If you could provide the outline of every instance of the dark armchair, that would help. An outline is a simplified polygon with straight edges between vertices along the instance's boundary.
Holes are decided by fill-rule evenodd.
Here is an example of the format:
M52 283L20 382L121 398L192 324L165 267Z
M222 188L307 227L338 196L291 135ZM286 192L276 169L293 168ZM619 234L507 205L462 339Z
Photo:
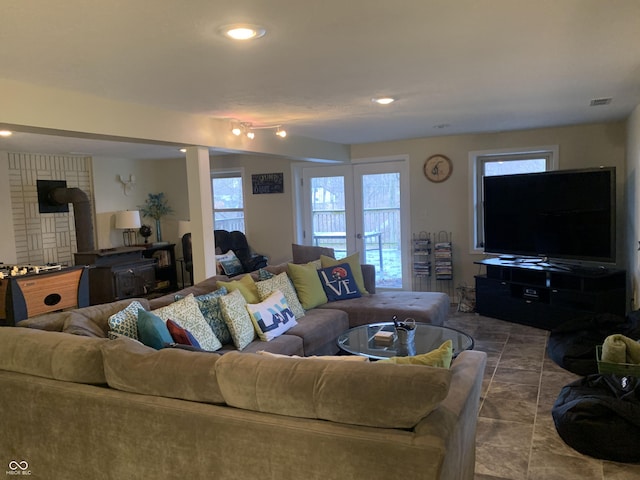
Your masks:
M266 256L254 253L249 247L245 234L239 231L214 230L214 237L216 249L223 253L232 250L240 261L243 267L243 273L248 273L267 266L268 260ZM193 263L192 250L191 233L187 233L181 238L185 269L189 274L192 281L193 279Z
M225 253L231 249L240 261L244 269L244 273L252 272L267 266L268 260L266 256L259 254L253 252L248 244L245 234L239 231L214 230L214 236L216 249L220 249L221 253Z

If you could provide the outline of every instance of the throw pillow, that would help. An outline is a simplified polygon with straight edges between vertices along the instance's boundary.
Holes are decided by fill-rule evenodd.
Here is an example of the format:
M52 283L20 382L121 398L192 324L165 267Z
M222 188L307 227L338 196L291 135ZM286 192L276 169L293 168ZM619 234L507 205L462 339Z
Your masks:
M173 343L173 339L164 321L159 317L150 312L143 310L139 310L137 323L140 340L146 345L157 350L164 348L165 344Z
M240 261L232 250L230 250L223 256L226 257L219 260L220 265L225 275L230 276L234 276L244 272L244 269Z
M350 265L347 263L337 265L318 270L318 274L329 302L353 298L357 298L362 297L356 283Z
M137 301L132 301L127 307L109 317L108 322L111 331L124 335L137 340L139 340L137 328L138 310L144 310L143 306Z
M246 306L257 333L261 340L265 341L269 341L279 336L297 324L295 316L289 307L286 299L284 295L281 291L277 290L263 302L256 304L247 304Z
M453 354L452 340L446 340L439 348L427 353L419 355L402 357L391 357L387 359L379 360L378 363L384 363L407 364L432 366L435 367L450 368Z
M246 308L247 303L240 290L234 290L219 299L220 304L223 315L232 337L234 344L238 350L242 350L254 340L256 336L255 330L249 314Z
M288 274L293 283L302 307L306 310L308 310L328 302L328 300L321 283L315 265L312 263L300 265L288 263Z
M209 326L199 308L198 303L191 293L184 298L159 309L153 310L153 313L165 321L171 319L183 328L188 329L199 343L202 349L213 351L220 349L222 345Z
M291 310L295 316L296 319L303 317L305 313L303 308L299 300L294 287L285 271L266 280L260 281L256 285L261 301L263 301L270 295L277 290L281 291L284 295Z
M222 262L227 261L233 261L233 258L236 257L234 251L230 250L223 254L218 254L217 252L215 256L216 262L216 271L219 275L224 273L222 266ZM218 249L218 247L216 247L216 252Z
M174 342L183 345L187 345L199 348L201 347L197 341L189 331L181 327L176 323L170 319L167 319L166 325L172 338Z
M229 293L225 287L222 287L217 290L206 294L196 296L195 298L198 304L199 308L214 334L223 345L232 343L232 338L222 314L219 302L219 298ZM181 295L175 295L176 301L185 297Z
M267 280L274 277L276 275L273 273L268 271L261 267L258 271L258 280L261 281Z
M217 284L218 288L225 287L229 293L238 289L245 299L247 303L259 303L260 300L256 284L251 275L247 274L238 280L228 281L218 281Z
M362 295L367 295L369 294L365 287L360 260L359 252L357 252L341 259L336 259L323 255L320 257L321 263L323 268L334 266L343 263L348 263L350 266L357 286Z

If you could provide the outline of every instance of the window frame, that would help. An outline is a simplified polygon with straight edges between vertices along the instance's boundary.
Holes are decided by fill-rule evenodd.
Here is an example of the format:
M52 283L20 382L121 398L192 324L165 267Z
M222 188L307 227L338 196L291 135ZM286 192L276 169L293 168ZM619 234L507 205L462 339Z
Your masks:
M484 254L484 234L480 235L483 229L484 219L482 206L484 195L483 189L484 165L489 162L523 160L544 158L546 162L546 171L558 170L559 160L559 146L555 145L534 147L482 150L469 152L469 228L470 233L469 244L471 254Z
M216 213L233 212L242 212L243 224L243 233L246 232L247 225L246 222L246 214L245 177L243 168L220 168L210 170L210 182L212 190L212 210L214 230L217 228L215 227L216 221ZM223 208L225 209L216 208L215 203L215 194L213 186L214 179L227 178L236 178L239 177L242 188L242 208Z

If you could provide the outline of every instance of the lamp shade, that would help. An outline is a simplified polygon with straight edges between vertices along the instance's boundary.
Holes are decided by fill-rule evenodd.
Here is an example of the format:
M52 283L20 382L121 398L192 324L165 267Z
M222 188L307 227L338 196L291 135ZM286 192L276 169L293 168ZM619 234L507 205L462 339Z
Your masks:
M116 229L138 229L141 225L140 215L139 211L120 211L116 213L115 226Z
M182 220L178 221L178 238L181 238L180 239L186 234L191 232L191 226L190 221L185 221Z

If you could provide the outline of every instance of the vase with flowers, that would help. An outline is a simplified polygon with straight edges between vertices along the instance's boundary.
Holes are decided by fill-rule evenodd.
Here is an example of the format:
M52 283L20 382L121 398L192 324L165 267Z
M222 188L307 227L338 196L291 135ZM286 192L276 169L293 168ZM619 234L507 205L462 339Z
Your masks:
M156 231L156 240L159 244L162 242L161 223L161 218L166 215L173 213L173 209L168 204L168 202L163 192L155 194L149 193L144 205L139 206L140 211L144 217L155 219Z

